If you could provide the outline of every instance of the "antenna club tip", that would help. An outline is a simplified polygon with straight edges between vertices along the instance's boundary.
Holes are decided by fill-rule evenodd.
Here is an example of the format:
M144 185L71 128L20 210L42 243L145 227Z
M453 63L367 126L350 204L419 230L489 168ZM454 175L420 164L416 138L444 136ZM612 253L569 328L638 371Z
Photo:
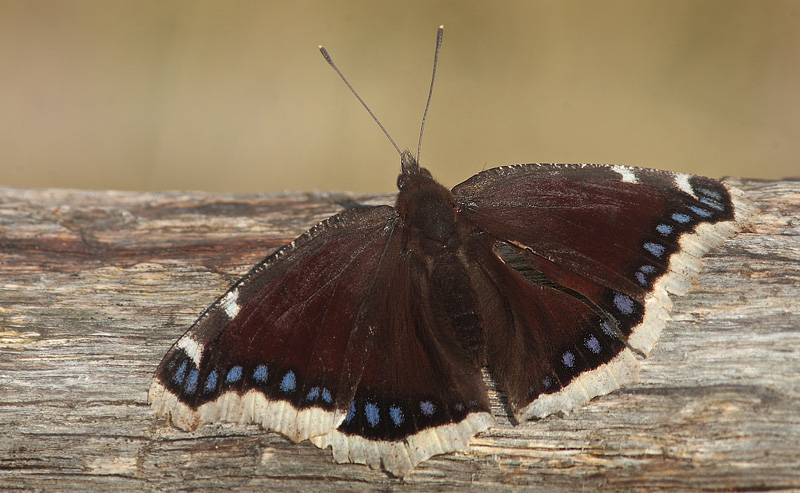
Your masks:
M331 58L326 49L321 45L319 45L318 48L323 57L324 57L329 64L333 65L332 59Z
M440 25L438 29L441 30L445 29L444 28L444 25L442 25L444 24Z

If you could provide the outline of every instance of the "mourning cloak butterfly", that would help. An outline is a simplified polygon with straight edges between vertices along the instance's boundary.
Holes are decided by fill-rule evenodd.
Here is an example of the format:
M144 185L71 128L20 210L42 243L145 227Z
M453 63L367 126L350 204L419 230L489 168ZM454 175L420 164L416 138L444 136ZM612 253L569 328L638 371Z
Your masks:
M321 223L263 260L207 309L167 353L153 378L149 399L157 413L186 431L208 422L257 423L297 441L308 439L321 448L331 446L335 461L365 463L403 477L428 457L465 448L471 437L494 424L482 372L485 368L506 395L508 404L518 422L568 410L638 379L636 351L646 356L660 335L670 306L669 294L685 294L700 267L700 257L735 232L752 211L740 192L717 181L699 176L623 166L531 164L489 168L448 191L406 151L402 153L396 205L348 209Z

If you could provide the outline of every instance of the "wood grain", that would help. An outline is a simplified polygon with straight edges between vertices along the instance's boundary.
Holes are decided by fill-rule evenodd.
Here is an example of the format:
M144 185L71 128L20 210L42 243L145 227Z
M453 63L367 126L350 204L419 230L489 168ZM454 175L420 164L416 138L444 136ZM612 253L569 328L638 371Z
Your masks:
M746 192L762 211L751 227L708 256L697 286L689 295L675 299L672 317L650 357L643 361L639 384L594 400L572 414L511 426L502 407L495 407L500 425L472 439L471 452L442 455L421 464L405 482L364 466L333 464L330 452L249 426L211 425L186 434L155 418L145 402L152 374L166 350L208 305L253 264L318 221L355 203L391 203L391 197L334 194L233 196L196 193L143 193L0 189L0 489L51 490L280 489L421 489L508 490L522 487L547 490L609 489L750 490L800 488L800 181L729 181Z

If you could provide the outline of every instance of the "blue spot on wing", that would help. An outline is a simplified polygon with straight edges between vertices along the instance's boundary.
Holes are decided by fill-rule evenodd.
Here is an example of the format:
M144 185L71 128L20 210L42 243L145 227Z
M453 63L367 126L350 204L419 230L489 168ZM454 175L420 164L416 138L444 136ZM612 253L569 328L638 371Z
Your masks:
M423 401L421 402L420 403L420 409L423 414L430 417L434 414L436 410L436 406L430 401Z
M193 394L197 390L197 386L199 373L197 369L192 369L189 374L184 383L184 389L187 394Z
M391 418L396 427L398 427L402 425L404 421L404 416L402 411L399 407L395 406L390 406L389 413Z
M268 376L268 370L266 365L260 365L255 368L253 375L253 379L260 383L266 383Z
M721 212L724 212L725 208L722 204L711 198L703 197L702 197L698 200L702 203L712 208Z
M173 376L173 382L178 385L182 384L185 377L186 372L188 363L185 359L181 364L179 368Z
M656 229L661 235L666 236L670 235L673 231L673 227L667 224L663 224L656 225Z
M647 286L648 282L647 275L655 272L656 268L651 265L641 265L634 275L638 282L643 286Z
M592 334L585 342L586 347L596 354L599 354L601 350L601 345L597 338Z
M705 209L695 206L689 206L689 209L696 214L701 217L707 218L712 216L713 214L709 211Z
M696 192L702 195L705 195L713 198L717 200L721 200L723 196L719 192L704 187L700 187L695 189Z
M378 424L380 420L379 409L377 405L368 401L365 405L365 415L369 424L374 429Z
M242 366L233 366L229 371L226 377L226 383L233 383L239 381L242 375Z
M286 393L290 393L294 391L296 387L296 379L295 374L290 369L284 376L280 384L280 390Z
M688 215L683 213L675 213L671 215L672 219L679 223L684 224L692 221L692 217Z
M317 399L319 397L320 393L320 388L318 387L313 387L308 393L306 397L307 402L308 401L313 401Z
M628 296L620 293L616 293L614 297L614 304L620 312L624 315L629 315L634 313L635 307L634 301Z
M332 396L329 390L325 388L323 388L321 393L321 397L323 401L329 404L332 403Z
M217 374L216 370L212 370L207 377L204 389L204 393L208 394L214 392L216 388L217 382Z
M656 257L662 257L666 250L664 246L659 244L650 242L643 243L644 248Z

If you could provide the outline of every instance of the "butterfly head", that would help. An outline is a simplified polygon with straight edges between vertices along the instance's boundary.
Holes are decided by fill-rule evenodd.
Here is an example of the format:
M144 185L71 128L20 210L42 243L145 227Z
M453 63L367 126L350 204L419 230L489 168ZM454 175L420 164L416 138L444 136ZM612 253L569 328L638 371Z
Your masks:
M432 175L427 169L420 167L417 161L410 151L406 150L401 153L401 173L398 177L397 182L397 186L401 191L420 178L424 180L433 181Z

